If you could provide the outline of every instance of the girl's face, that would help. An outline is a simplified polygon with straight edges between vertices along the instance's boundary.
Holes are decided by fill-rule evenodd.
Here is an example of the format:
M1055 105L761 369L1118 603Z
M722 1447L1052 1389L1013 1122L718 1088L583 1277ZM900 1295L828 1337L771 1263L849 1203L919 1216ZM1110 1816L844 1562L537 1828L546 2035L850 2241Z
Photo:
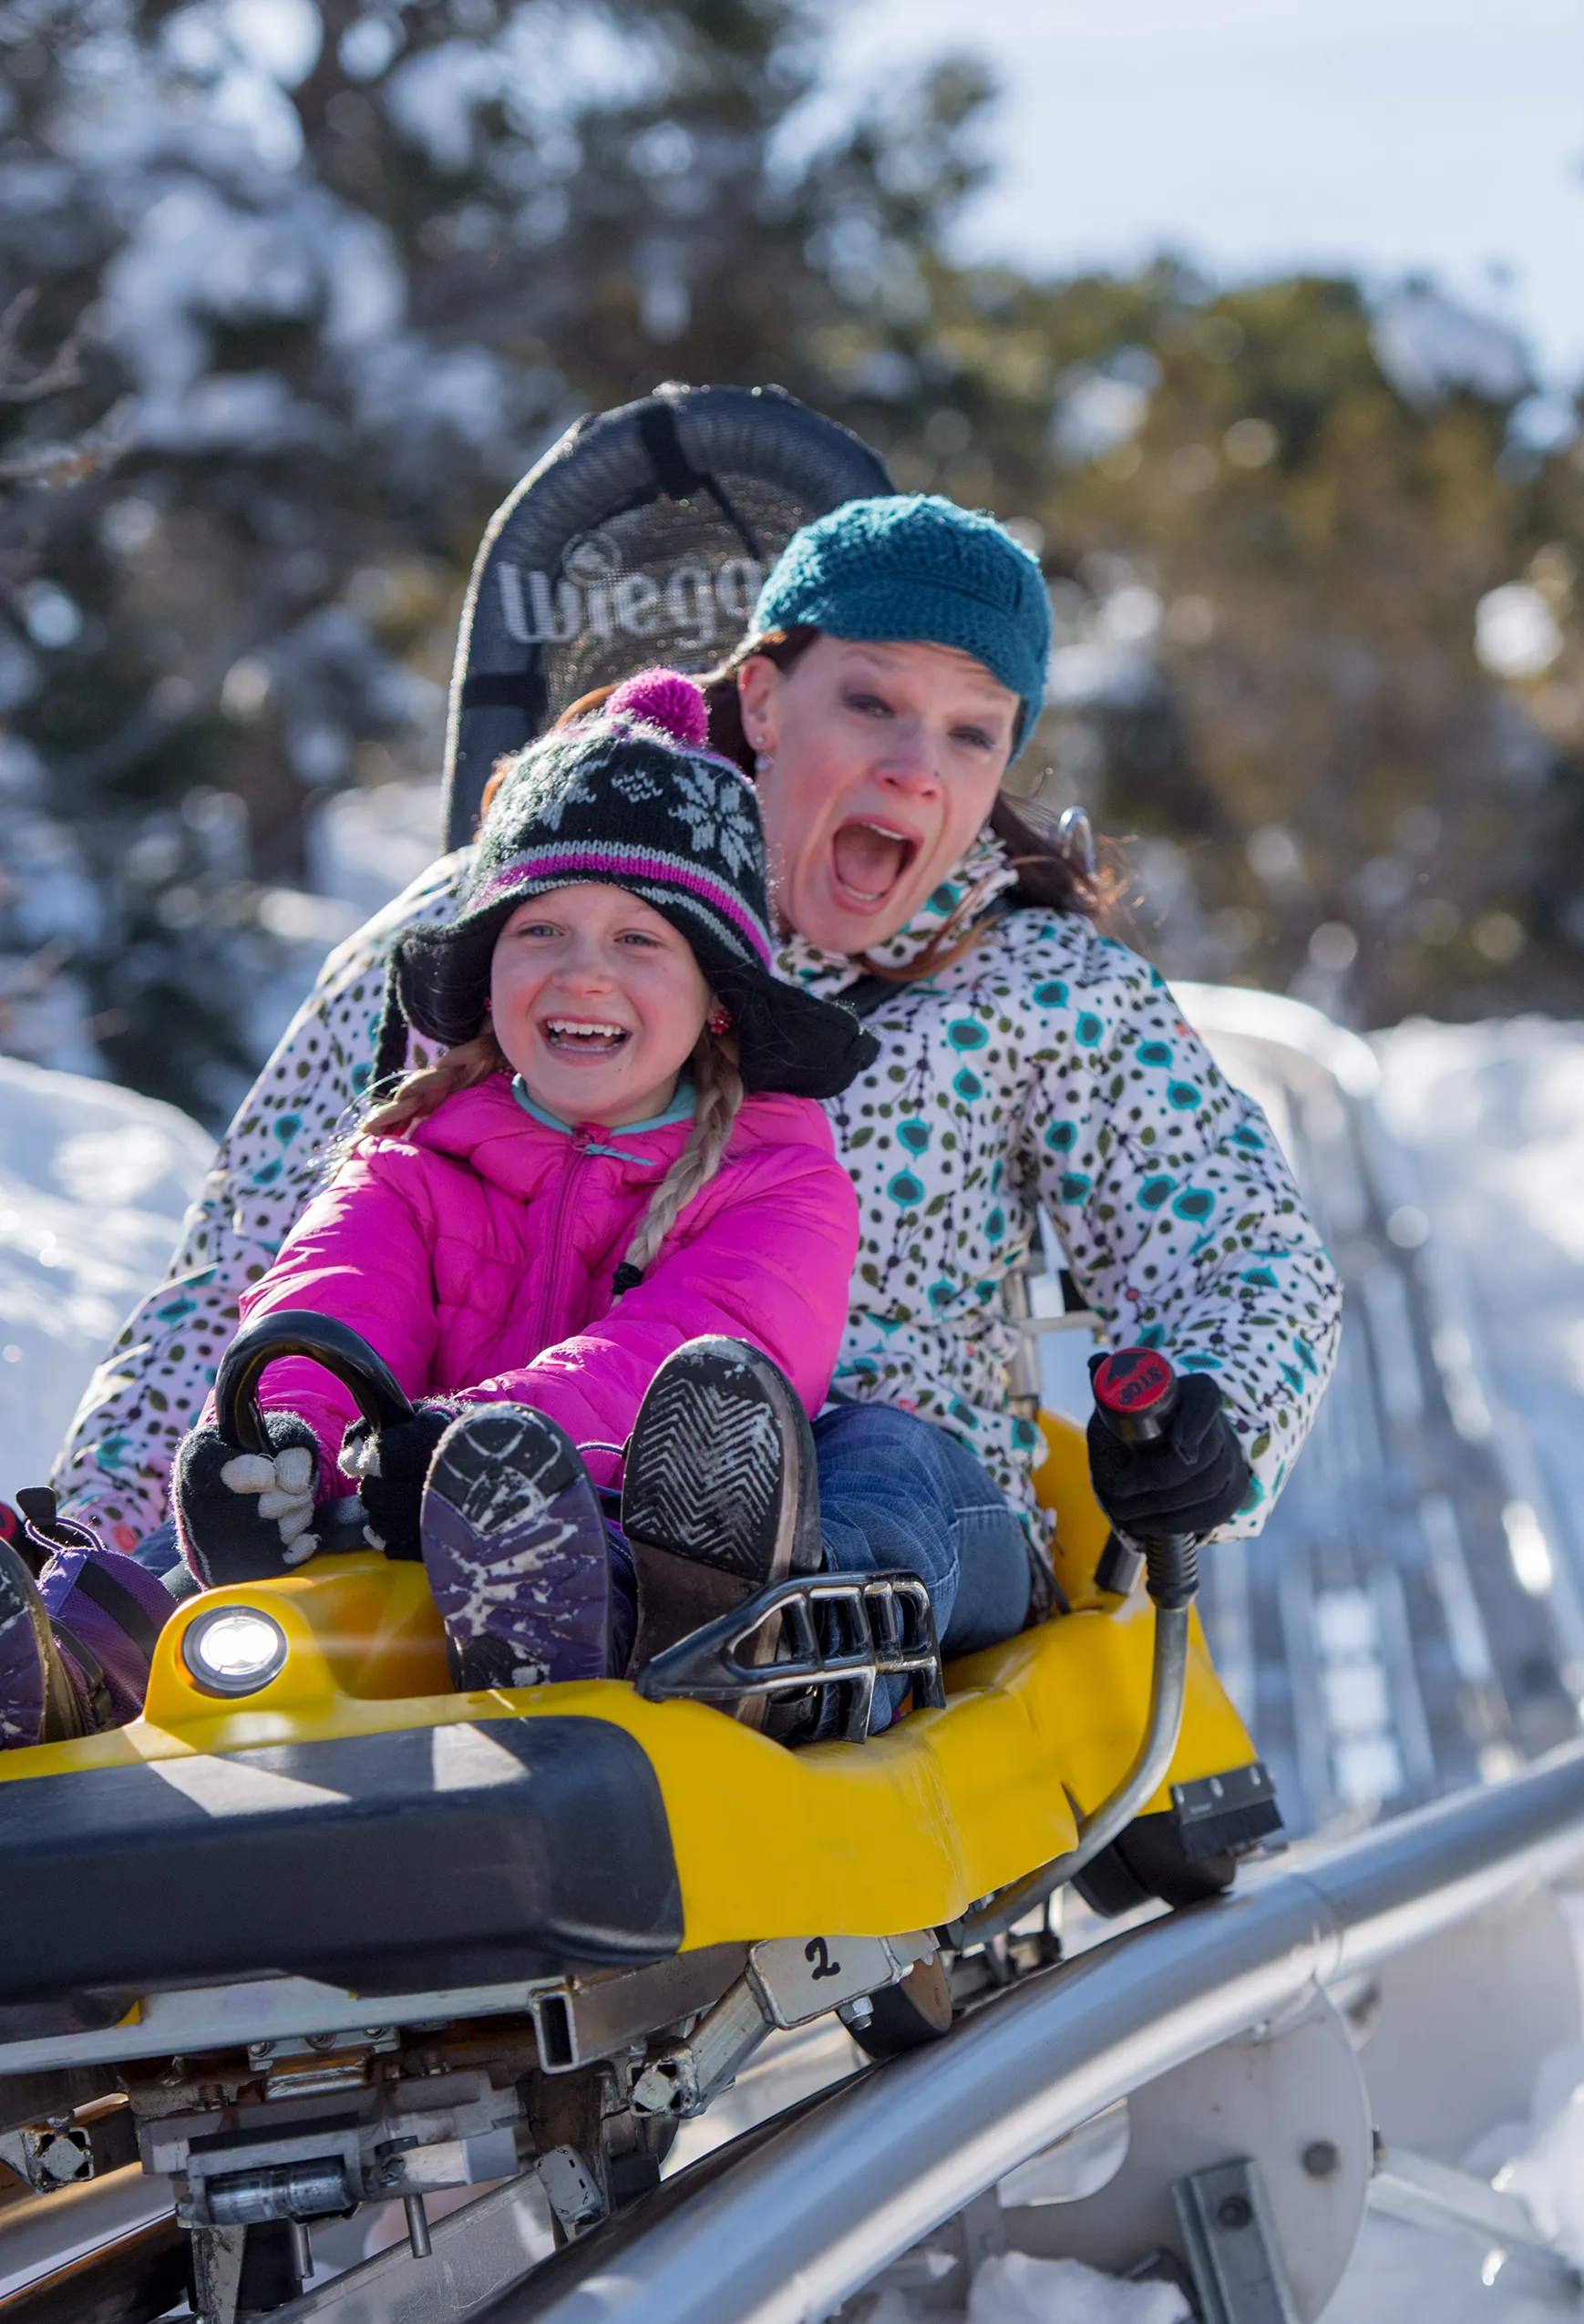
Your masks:
M499 1044L536 1103L567 1121L614 1127L657 1116L671 1103L681 1069L698 1041L712 1001L705 979L685 937L641 900L616 886L580 883L550 891L518 906L497 940L491 968L491 1020Z
M900 930L965 850L989 813L1012 751L1020 701L981 663L957 649L932 644L857 643L821 634L787 673L757 655L738 674L744 725L752 747L773 761L756 782L779 915L785 923L824 950L860 953Z

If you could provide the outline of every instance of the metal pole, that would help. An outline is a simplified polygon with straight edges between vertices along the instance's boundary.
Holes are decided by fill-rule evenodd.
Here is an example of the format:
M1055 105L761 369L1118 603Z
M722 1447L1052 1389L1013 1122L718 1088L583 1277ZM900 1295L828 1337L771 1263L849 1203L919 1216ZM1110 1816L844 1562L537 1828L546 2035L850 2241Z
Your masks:
M1150 1697L1146 1730L1134 1760L1121 1784L1080 1826L1077 1845L1001 1894L982 1908L968 1912L962 1924L964 1941L971 1943L1006 1930L1077 1874L1121 1834L1156 1792L1168 1770L1179 1739L1186 1688L1190 1611L1185 1607L1156 1609Z
M170 2180L147 2175L135 2164L50 2194L23 2199L0 2208L0 2300L5 2300L77 2259L122 2243L173 2218L174 2198Z
M1317 1984L1361 1970L1455 1924L1515 1889L1552 1878L1584 1852L1584 1744L1575 1745L1493 1789L1445 1801L1218 1902L1152 1922L1011 1990L935 2045L842 2084L786 2124L705 2160L624 2217L552 2257L486 2313L492 2324L816 2324L904 2250L1054 2138L1186 2059L1283 2011Z

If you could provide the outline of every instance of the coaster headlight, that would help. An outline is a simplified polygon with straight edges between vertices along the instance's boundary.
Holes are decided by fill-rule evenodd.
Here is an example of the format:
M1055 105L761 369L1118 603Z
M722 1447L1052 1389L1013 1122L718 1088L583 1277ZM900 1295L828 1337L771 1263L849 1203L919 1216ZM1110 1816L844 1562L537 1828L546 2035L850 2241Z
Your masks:
M228 1605L191 1620L181 1637L180 1652L188 1672L201 1691L213 1695L234 1698L252 1694L269 1684L282 1671L289 1652L286 1634L273 1616L253 1608Z

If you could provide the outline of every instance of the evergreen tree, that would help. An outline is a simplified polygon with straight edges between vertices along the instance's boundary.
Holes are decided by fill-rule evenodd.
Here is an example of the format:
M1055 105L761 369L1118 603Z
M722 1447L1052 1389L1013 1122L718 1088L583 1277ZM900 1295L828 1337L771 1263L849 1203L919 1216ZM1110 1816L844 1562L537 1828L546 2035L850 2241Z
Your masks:
M1467 1017L1533 1006L1574 1012L1584 928L1584 631L1575 596L1584 486L1571 415L1531 396L1522 351L1507 334L1410 287L1373 314L1354 282L1301 278L1226 293L1165 262L1137 277L1041 284L996 270L958 272L931 264L926 322L849 334L847 375L883 381L891 396L849 397L848 415L887 451L897 479L992 505L1043 545L1057 624L1051 708L1015 779L1056 807L1081 797L1110 829L1135 835L1136 931L1169 970L1294 990L1363 1024L1417 1012Z
M1419 290L1373 314L1354 283L1306 278L1222 292L1167 260L1131 278L1048 282L951 260L948 230L984 170L984 77L961 60L889 94L830 139L809 141L823 0L0 0L12 111L0 142L0 1045L112 1072L216 1120L230 1107L334 920L301 890L304 819L337 787L437 767L445 683L465 572L489 508L561 427L673 378L781 383L869 437L901 484L992 508L1043 547L1058 631L1051 707L1014 779L1053 807L1080 797L1133 844L1139 933L1169 969L1297 990L1358 1021L1573 1005L1584 926L1584 628L1576 602L1584 478L1560 421L1542 444L1518 352Z
M826 320L931 242L971 178L958 134L982 92L973 77L948 74L794 167L782 133L813 86L817 11L804 0L12 0L0 28L15 106L0 151L0 299L25 297L0 377L40 386L31 401L0 401L0 475L12 482L0 537L0 707L12 729L0 768L9 798L0 983L15 990L9 1044L61 1063L91 1063L90 1035L116 1074L218 1119L277 1026L289 952L323 951L332 922L283 882L301 877L304 811L331 787L437 764L446 676L463 576L491 505L571 417L648 391L664 375L782 383L829 401L818 345Z

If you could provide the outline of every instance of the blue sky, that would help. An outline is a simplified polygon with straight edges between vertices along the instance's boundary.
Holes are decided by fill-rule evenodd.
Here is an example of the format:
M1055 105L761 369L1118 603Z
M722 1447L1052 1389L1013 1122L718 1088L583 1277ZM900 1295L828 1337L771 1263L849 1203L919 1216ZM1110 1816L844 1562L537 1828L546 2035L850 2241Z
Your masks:
M1382 283L1425 272L1457 298L1518 325L1548 385L1584 379L1584 0L842 0L830 73L847 97L945 48L974 48L997 70L1004 92L993 139L1001 176L964 224L963 249L1060 272L1095 262L1126 265L1169 246L1226 279L1311 264L1346 266Z

